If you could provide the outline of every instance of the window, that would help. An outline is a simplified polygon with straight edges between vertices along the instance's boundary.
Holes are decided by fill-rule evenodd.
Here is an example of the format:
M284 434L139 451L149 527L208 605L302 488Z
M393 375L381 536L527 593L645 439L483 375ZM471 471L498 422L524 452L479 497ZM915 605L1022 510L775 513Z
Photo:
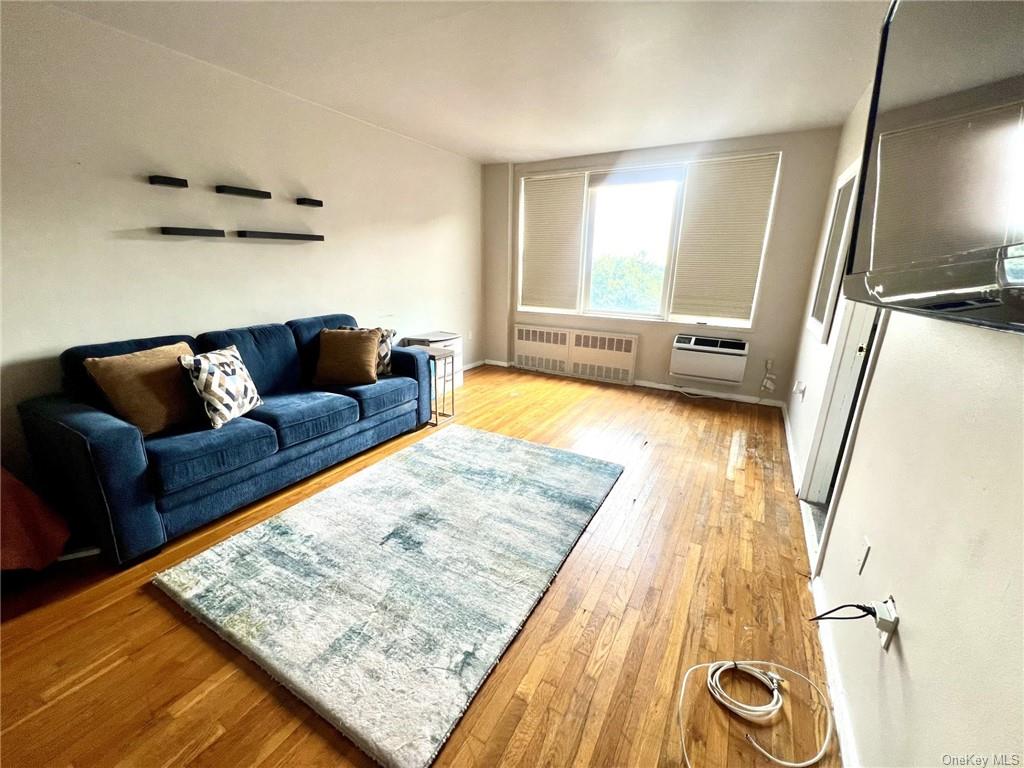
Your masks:
M781 154L768 153L752 156L710 159L646 169L576 172L557 176L524 178L521 188L520 211L519 308L525 310L635 317L736 327L751 327L762 261L769 231Z
M839 295L843 267L849 238L856 178L856 166L852 166L841 178L838 188L834 196L828 232L809 320L812 328L821 328L821 343L827 343Z
M666 272L670 261L676 213L681 195L682 169L675 169L671 174L635 174L594 176L590 178L588 219L590 226L587 258L589 281L587 307L591 312L621 315L643 315L658 316L662 314Z

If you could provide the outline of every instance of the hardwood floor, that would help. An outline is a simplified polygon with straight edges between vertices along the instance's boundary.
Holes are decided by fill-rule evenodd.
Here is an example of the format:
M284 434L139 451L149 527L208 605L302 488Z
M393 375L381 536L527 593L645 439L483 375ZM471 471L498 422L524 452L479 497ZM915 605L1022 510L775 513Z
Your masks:
M621 462L626 470L570 556L556 580L472 703L439 757L437 766L677 766L682 763L675 704L680 677L692 663L719 659L772 659L824 681L824 672L807 581L808 563L789 467L781 414L773 408L541 376L488 367L469 372L458 401L459 423ZM400 438L203 529L128 570L58 579L21 600L42 605L3 622L0 761L4 767L61 766L370 766L370 760L259 668L201 626L148 583L153 574L307 497L435 431L431 428ZM804 683L787 683L783 721L766 729L732 718L710 700L698 674L687 696L687 744L694 768L770 765L743 740L748 731L783 759L807 759L818 746L826 715ZM736 679L732 689L749 700L767 700L766 694ZM840 765L835 745L822 765Z

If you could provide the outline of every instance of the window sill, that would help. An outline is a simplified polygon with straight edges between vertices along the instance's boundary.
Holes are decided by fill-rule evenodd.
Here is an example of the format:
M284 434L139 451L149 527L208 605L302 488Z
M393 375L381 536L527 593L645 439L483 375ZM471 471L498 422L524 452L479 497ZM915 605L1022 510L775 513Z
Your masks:
M645 325L657 325L678 327L683 326L694 329L716 331L725 331L751 333L754 329L752 322L717 318L676 317L671 315L668 319L657 316L631 315L618 315L606 313L582 312L571 310L521 306L517 308L517 313L541 315L550 315L562 317L578 317L592 319L604 319L620 322L627 322Z

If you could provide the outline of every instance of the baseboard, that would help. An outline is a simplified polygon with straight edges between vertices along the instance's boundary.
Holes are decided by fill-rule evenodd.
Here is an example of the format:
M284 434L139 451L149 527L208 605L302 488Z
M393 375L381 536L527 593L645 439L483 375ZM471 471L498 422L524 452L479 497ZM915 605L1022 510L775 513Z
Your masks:
M793 438L793 432L787 403L782 406L786 440L792 479L794 488L794 494L799 495L799 490L802 483L802 476L803 468L799 463L797 459L795 442Z
M835 624L831 622L817 622L820 642L834 718L837 737L842 755L842 765L848 768L860 768L860 762L854 737L853 725L848 703L839 668L838 657L833 641L832 634ZM810 583L816 611L820 613L832 607L829 603L821 578L814 578Z
M510 367L510 363L495 360L486 359L474 362L463 365L462 371L464 372L475 368L485 366L485 365L506 368Z
M798 499L798 504L806 547L808 555L808 560L810 571L813 577L815 564L817 560L818 552L818 542L816 536L812 511L812 506L803 501Z
M719 392L715 391L689 387L685 387L653 381L637 380L633 382L636 386L696 395L718 399L755 404L760 404L785 409L786 405L782 401L770 399L764 399L752 396Z

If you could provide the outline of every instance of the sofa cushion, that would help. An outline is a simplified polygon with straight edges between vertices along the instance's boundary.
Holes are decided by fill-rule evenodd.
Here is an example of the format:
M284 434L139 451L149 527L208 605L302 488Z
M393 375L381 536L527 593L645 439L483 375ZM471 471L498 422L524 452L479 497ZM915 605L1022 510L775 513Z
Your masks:
M164 513L175 511L187 515L191 507L202 506L214 496L232 496L234 500L230 508L234 509L282 486L329 466L340 458L324 461L336 447L356 442L356 447L345 455L350 455L417 426L415 419L416 403L407 403L367 419L361 419L343 428L281 450L269 457L157 499L157 508ZM273 479L274 470L293 463L307 461L314 463L300 476L291 476L279 484L268 487L267 482ZM252 494L252 488L255 484L264 489L262 493ZM373 438L367 444L365 437Z
M284 448L338 430L357 421L359 417L359 408L356 400L343 395L326 392L304 392L302 393L271 395L265 398L262 406L249 413L248 417L271 426L277 434L279 447Z
M211 429L149 438L145 442L145 447L158 488L163 493L170 493L251 463L277 452L278 444L274 429L266 424L242 416L229 422L219 429Z
M92 377L85 368L84 361L89 358L100 358L127 354L183 342L192 350L196 350L196 341L193 337L185 335L172 335L76 346L66 350L59 356L65 392L72 398L112 412L111 405Z
M303 385L310 385L315 372L319 355L319 335L322 330L333 330L343 328L357 328L357 322L353 316L346 314L333 314L290 320L286 324L293 334L298 350L301 369L301 381Z
M259 392L263 396L278 393L296 391L299 387L300 374L298 352L293 334L287 326L278 324L270 324L202 333L196 340L200 351L207 352L226 348L235 345Z
M366 418L404 403L416 400L418 392L418 384L414 379L403 377L385 377L372 384L340 388L338 391L358 401L361 418Z

